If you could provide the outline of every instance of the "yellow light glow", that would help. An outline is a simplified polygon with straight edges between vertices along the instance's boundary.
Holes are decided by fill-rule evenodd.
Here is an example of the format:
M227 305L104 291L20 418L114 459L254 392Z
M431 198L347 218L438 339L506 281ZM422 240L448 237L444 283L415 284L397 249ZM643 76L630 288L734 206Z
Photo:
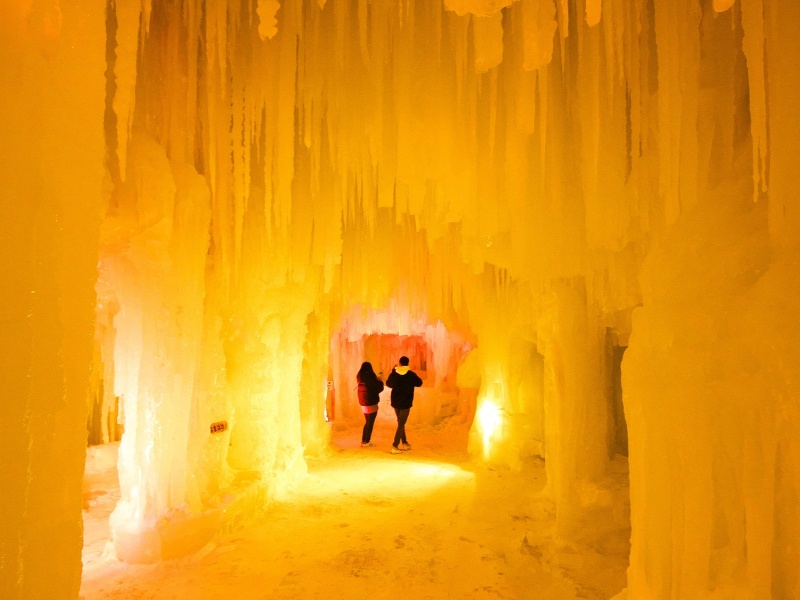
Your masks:
M322 393L324 409L323 409L324 419L326 423L330 422L328 411L328 402L329 384L326 379L323 386L323 395Z
M484 400L477 413L479 427L481 431L483 439L483 446L484 456L488 458L490 446L489 441L502 423L501 409L492 401L488 400Z
M388 495L394 498L413 499L417 500L438 492L443 486L460 483L471 487L474 483L474 474L455 465L438 462L418 462L412 456L404 455L404 460L387 460L386 455L378 452L364 457L355 462L320 462L312 465L309 476L316 487L316 493L319 500L334 498L344 488L352 495L362 495L366 497L381 497ZM320 470L325 473L325 478L319 479Z
M454 468L440 466L438 465L417 465L413 470L415 474L431 477L444 478L451 478L455 473Z

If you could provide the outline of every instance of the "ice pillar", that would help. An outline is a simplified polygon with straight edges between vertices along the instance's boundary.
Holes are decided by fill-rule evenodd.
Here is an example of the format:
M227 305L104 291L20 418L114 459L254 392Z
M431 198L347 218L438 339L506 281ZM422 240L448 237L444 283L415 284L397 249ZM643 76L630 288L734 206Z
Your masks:
M113 539L119 558L132 561L151 561L180 551L158 520L169 511L184 510L187 497L189 435L201 425L192 421L192 401L197 365L200 356L205 292L205 263L208 247L209 211L208 186L189 166L170 165L162 148L153 140L143 137L136 139L129 154L130 182L116 189L118 208L105 221L100 266L101 299L106 294L121 306L115 317L115 392L122 400L125 431L120 445L119 462L121 500L111 519Z
M708 589L735 589L731 597L793 597L773 592L787 589L786 573L775 572L779 564L787 565L792 546L778 541L778 526L797 530L787 502L797 500L797 487L790 482L797 469L784 462L797 448L788 432L797 430L796 418L784 399L794 395L792 379L783 360L773 363L769 357L774 350L791 363L797 355L796 320L787 317L791 289L796 293L798 281L785 270L770 267L765 207L750 203L750 190L743 188L738 197L724 196L705 200L702 212L692 211L677 223L661 250L651 253L643 269L644 306L634 313L633 333L623 363L623 390L629 429L632 524L632 542L629 587L631 597L678 598L703 596Z
M596 310L588 300L582 285L555 284L546 298L538 327L539 351L544 357L544 436L548 486L556 501L558 534L566 538L575 535L581 524L584 499L603 474L608 460L606 439L608 426L607 369L603 339Z
M795 41L795 36L800 26L800 8L796 4L774 0L764 0L763 3L756 2L755 10L763 9L766 16L765 30L768 80L767 84L769 133L769 203L770 233L777 247L798 252L800 224L800 170L796 167L800 161L800 113L797 109L796 99L800 86L800 46ZM745 35L750 35L745 22Z
M235 416L231 436L229 464L236 469L259 473L268 500L279 494L286 483L299 474L305 473L306 467L303 457L300 404L307 311L297 307L299 296L292 302L288 295L281 294L283 303L267 294L258 301L253 297L234 318L238 323L226 342L226 355L230 368L228 390L235 406ZM320 405L324 406L322 394L320 390Z
M86 443L87 388L92 352L94 289L102 196L103 128L105 5L80 0L66 4L4 2L0 8L0 269L2 276L0 295L0 420L6 429L0 439L0 586L2 598L76 598L80 584L82 536L81 485Z
M474 420L470 431L469 452L475 458L517 469L523 467L523 460L532 456L543 456L544 423L543 360L536 347L535 314L529 304L531 299L526 286L494 277L494 270L488 270L482 277L482 295L473 298L473 306L480 311L481 317L474 325L479 350L473 350L468 361L463 363L458 378L460 387L469 389L468 379L479 376L479 387ZM480 373L471 373L474 367L479 365Z

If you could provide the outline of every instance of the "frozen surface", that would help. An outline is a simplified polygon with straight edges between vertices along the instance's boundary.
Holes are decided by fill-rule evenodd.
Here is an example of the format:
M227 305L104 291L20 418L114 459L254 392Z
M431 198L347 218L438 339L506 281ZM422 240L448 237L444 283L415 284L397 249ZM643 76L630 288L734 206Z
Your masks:
M105 84L103 74L105 16L95 3L81 0L67 4L3 2L0 8L0 377L0 421L5 429L0 439L0 586L0 596L4 598L75 598L80 584L81 514L81 478L86 448L86 414L91 365L97 245L102 209L104 143L102 129Z
M799 534L797 515L800 475L796 461L799 439L792 433L799 423L797 377L792 374L799 357L800 272L797 254L771 259L765 205L755 205L742 196L735 202L729 189L707 199L680 220L664 245L647 260L643 274L645 306L634 313L633 336L623 364L623 385L630 434L632 525L632 565L651 565L649 569L631 569L630 597L687 597L710 587L722 598L796 598L800 590L797 572L798 550L793 541ZM701 247L687 240L707 240ZM718 264L731 264L731 269L719 270ZM764 357L776 356L775 363Z
M83 513L84 535L82 560L84 565L94 564L107 552L109 536L109 518L120 497L117 459L119 448L118 442L94 446L87 449L86 466L83 478Z
M626 461L616 461L606 484L616 507L597 511L592 529L585 529L581 542L564 544L554 540L554 504L540 494L547 478L541 460L527 460L520 471L480 467L468 461L462 449L466 441L466 428L409 429L413 450L397 457L388 453L393 428L379 425L375 432L376 448L360 449L357 429L339 433L327 458L310 462L309 474L248 526L226 533L191 556L148 566L124 564L86 548L81 597L87 600L110 598L170 599L265 598L421 598L607 599L624 587L628 547ZM103 531L101 503L85 512L87 537L98 550ZM99 493L102 472L86 471L87 486ZM113 497L113 481L108 480L103 492Z
M268 516L324 504L304 486L331 471L322 465L332 430L341 434L361 418L351 392L355 364L371 358L387 369L406 350L426 379L410 425L472 424L461 439L473 462L476 505L495 507L491 478L543 458L548 481L541 497L563 550L622 505L605 479L617 468L616 439L630 439L632 532L628 590L633 599L800 597L798 357L798 245L800 241L800 43L800 4L786 0L567 0L329 1L127 0L107 3L44 1L4 3L0 10L0 297L2 462L7 465L0 493L0 589L15 600L55 593L74 599L80 578L80 471L86 447L87 407L92 441L119 439L119 501L109 522L113 552L133 564L195 556L150 567L109 567L158 576L168 588L176 565L236 555L206 544L262 515L261 541L277 526ZM478 543L519 560L517 530L500 544L489 535ZM431 531L448 522L454 506L432 502ZM503 476L517 504L532 491ZM556 590L592 579L561 573ZM471 513L459 526L466 540L476 540ZM91 534L86 551L97 558L101 535ZM375 553L395 544L392 531Z

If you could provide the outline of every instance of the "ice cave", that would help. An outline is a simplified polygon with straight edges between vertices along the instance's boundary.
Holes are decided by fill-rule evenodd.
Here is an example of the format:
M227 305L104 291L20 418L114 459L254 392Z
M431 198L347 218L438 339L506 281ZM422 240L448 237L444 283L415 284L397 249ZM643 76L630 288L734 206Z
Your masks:
M188 599L491 599L800 600L800 1L788 0L5 0L0 3L0 423L0 598L11 600ZM406 428L411 449L390 453L397 420L387 388L381 393L371 446L363 446L356 373L365 360L387 375L404 354L420 379Z

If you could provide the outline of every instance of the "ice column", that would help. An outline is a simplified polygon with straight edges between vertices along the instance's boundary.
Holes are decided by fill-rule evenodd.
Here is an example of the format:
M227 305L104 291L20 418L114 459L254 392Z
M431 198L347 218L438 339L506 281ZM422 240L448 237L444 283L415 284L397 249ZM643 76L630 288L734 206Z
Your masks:
M643 306L634 313L632 337L623 362L623 393L630 440L632 530L629 597L671 598L725 596L735 598L792 598L800 593L796 568L798 525L798 482L797 345L797 169L787 166L797 158L797 116L793 105L800 55L791 39L800 14L782 3L742 3L741 23L726 26L729 38L714 39L710 24L724 16L703 17L697 88L702 84L696 130L683 136L682 146L695 140L701 162L697 206L686 206L660 244L650 252L641 271ZM731 56L743 51L747 60L748 88L741 92ZM763 180L764 108L770 125L766 157L768 182ZM659 45L659 69L676 56ZM658 157L662 172L675 172L668 154ZM659 96L673 93L660 82ZM762 46L766 46L766 70L762 62ZM657 2L656 11L673 9ZM764 41L759 40L763 16ZM726 66L732 73L722 78Z
M593 487L604 473L608 458L606 443L608 423L608 403L606 397L606 367L600 326L594 307L587 299L586 292L581 285L555 284L547 296L538 325L538 350L544 357L544 421L545 455L549 489L556 500L558 533L565 538L573 537L579 533Z
M80 583L82 535L81 484L85 457L88 379L92 354L94 287L102 199L103 115L105 6L82 0L63 4L4 2L0 8L0 265L2 280L0 287L0 417L5 429L0 439L0 581L1 596L10 600L77 596Z
M707 589L728 590L731 597L793 597L798 581L787 568L794 550L784 541L798 525L788 502L797 501L796 466L786 459L797 451L790 432L797 429L796 413L785 400L795 394L788 364L797 356L796 323L791 316L798 282L783 265L770 266L765 207L751 205L748 186L742 186L737 198L723 193L705 200L702 210L693 211L676 224L663 248L649 257L643 270L644 307L634 313L633 333L623 363L623 387L630 440L632 547L629 589L632 597L701 597ZM784 357L774 363L770 356Z
M116 332L114 393L122 399L125 432L120 445L119 460L121 499L111 519L113 541L119 558L135 562L155 560L184 551L161 525L160 518L171 511L186 511L189 435L199 424L191 421L191 403L203 329L205 261L208 247L209 204L207 184L189 167L169 164L163 149L154 141L141 135L134 138L129 155L130 182L115 191L119 208L111 213L104 223L100 265L100 294L114 299L121 308L114 318Z
M767 56L769 123L769 186L771 190L769 204L770 233L777 247L797 250L800 227L800 171L797 167L800 156L800 146L797 142L800 134L800 114L794 101L800 86L800 49L795 41L796 32L800 26L800 11L795 4L764 0L764 6Z

